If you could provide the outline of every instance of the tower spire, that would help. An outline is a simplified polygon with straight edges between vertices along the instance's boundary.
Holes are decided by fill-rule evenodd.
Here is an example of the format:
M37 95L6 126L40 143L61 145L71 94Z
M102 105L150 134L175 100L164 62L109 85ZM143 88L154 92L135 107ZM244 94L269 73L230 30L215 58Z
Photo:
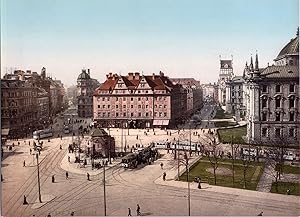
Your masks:
M255 70L258 71L259 70L258 59L258 54L256 50L256 54L255 65Z
M251 54L250 67L250 71L253 71L253 59Z

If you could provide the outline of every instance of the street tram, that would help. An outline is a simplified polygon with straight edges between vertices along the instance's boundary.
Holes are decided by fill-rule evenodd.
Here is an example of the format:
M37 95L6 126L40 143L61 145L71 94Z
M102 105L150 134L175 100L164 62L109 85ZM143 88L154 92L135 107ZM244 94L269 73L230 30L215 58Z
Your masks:
M122 165L125 169L130 168L135 168L140 164L151 164L156 158L157 160L158 154L157 149L149 146L150 147L148 147L138 150L135 152L127 154L126 156L122 158Z
M53 136L53 130L51 129L45 129L43 130L38 130L33 132L33 139L37 139L36 140L44 138L51 137Z
M138 164L138 155L140 154L136 153L131 153L122 158L122 165L125 169L130 168L136 168Z

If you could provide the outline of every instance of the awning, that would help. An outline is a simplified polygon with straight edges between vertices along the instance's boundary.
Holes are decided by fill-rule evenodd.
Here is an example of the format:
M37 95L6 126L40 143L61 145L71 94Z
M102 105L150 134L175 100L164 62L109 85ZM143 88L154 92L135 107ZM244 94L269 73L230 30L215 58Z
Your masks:
M154 120L153 123L153 125L157 126L168 125L169 124L169 120Z
M9 134L9 130L11 129L1 129L1 136L8 136Z

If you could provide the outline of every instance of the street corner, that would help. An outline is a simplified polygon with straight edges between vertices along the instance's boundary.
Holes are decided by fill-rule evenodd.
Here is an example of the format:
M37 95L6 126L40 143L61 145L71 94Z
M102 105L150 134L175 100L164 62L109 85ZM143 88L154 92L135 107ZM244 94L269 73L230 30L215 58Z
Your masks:
M42 194L41 199L42 202L39 201L39 198L37 198L35 202L31 207L31 209L38 209L45 205L56 198L56 196L52 195L43 195Z

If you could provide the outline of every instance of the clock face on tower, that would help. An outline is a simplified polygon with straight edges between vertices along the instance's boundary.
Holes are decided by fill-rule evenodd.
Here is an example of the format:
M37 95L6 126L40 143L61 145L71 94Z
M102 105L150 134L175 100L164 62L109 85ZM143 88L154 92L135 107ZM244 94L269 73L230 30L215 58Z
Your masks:
M228 68L228 64L224 64L224 68Z

